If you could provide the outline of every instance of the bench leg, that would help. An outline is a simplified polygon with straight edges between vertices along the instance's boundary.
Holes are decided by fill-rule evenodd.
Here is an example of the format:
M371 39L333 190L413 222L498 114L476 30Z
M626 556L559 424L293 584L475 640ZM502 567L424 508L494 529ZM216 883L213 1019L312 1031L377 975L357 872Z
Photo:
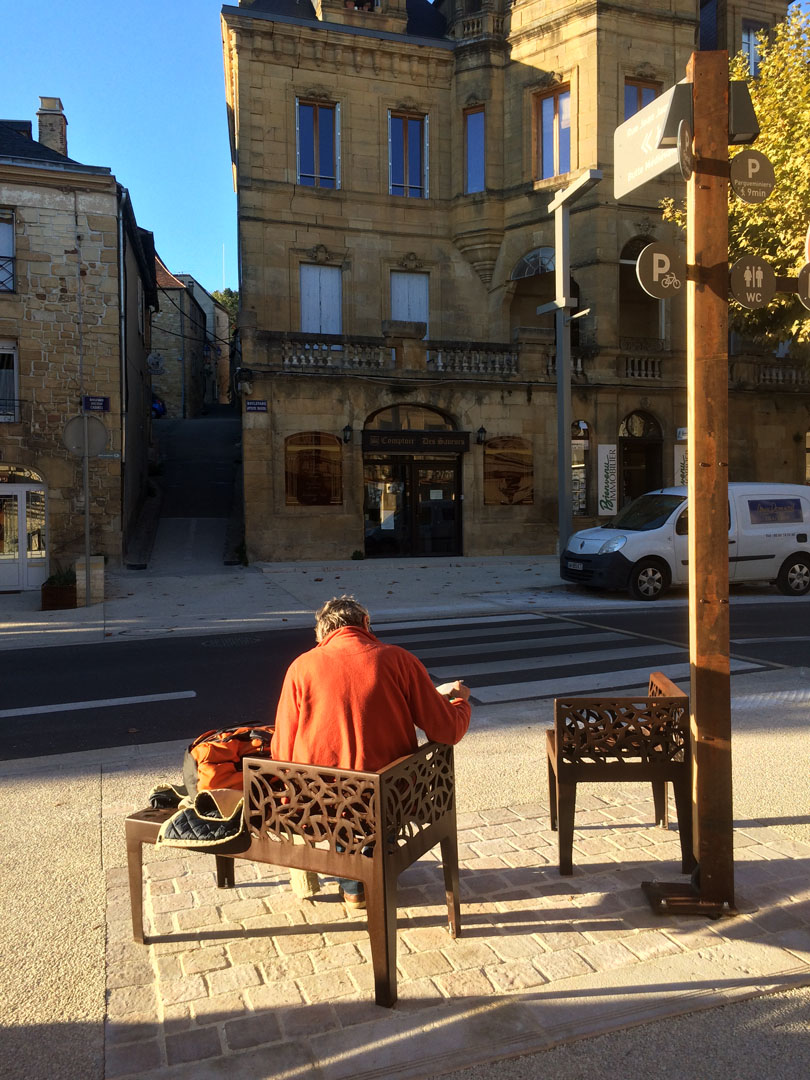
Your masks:
M557 783L558 850L559 854L559 871L561 875L573 875L572 855L575 813L576 783L561 783L558 777Z
M397 998L396 952L397 947L396 934L397 903L396 898L396 880L389 881L384 874L378 888L369 882L365 882L368 921L375 986L375 1000L377 1005L384 1007L392 1007Z
M693 849L692 826L692 806L691 783L689 774L685 773L683 777L673 782L682 858L681 872L685 874L692 872L696 865Z
M234 859L224 856L215 855L217 886L220 888L231 888L235 887L235 863Z
M653 780L652 787L654 804L655 824L667 830L669 825L668 810L667 785L665 780Z
M451 935L455 940L460 934L460 914L459 877L457 843L457 836L455 830L452 835L441 840L441 849L448 914Z
M132 923L134 940L141 944L145 944L143 920L142 840L134 835L127 823L126 835L128 873Z
M552 831L556 831L558 827L558 818L557 785L556 773L553 767L551 757L547 755L548 780L549 798L550 822L550 827Z

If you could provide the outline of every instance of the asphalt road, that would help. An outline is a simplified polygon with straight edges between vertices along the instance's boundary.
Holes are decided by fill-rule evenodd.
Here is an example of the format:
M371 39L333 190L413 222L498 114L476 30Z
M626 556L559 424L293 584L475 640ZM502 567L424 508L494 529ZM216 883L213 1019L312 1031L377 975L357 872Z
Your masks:
M802 667L810 665L810 604L802 598L783 598L767 603L747 603L737 600L730 606L730 653L739 658L751 658L779 666ZM685 601L683 607L659 607L656 603L641 604L638 609L617 611L599 610L584 617L581 610L559 613L557 617L570 619L577 624L622 631L661 641L689 645L688 607Z
M286 668L294 657L314 644L312 629L294 629L275 632L161 639L14 651L4 654L3 694L0 721L4 735L0 759L6 759L192 738L212 728L246 724L266 724L272 719Z
M3 733L0 760L192 738L208 729L241 724L263 724L271 721L285 671L292 659L315 643L311 628L277 631L145 640L5 652L1 721ZM801 667L810 662L809 606L799 601L777 600L767 604L735 604L731 609L732 655L770 664ZM575 649L577 679L586 670L614 669L616 639L602 643L599 633L587 635L589 628L624 632L628 645L663 642L688 645L687 610L643 605L637 610L554 613L555 618L586 634L588 654ZM437 626L443 661L459 675L478 660L490 659L509 632L509 620L490 617L487 632L453 651L453 637ZM558 680L572 659L571 636L562 633L542 639L544 678L555 672ZM522 676L505 661L487 682L503 684L491 701L508 700L510 680L518 684ZM443 668L433 670L438 660L426 654L423 658L438 681L451 677ZM402 637L379 623L377 629L383 639ZM520 626L527 647L532 646L533 630ZM407 636L401 643L420 654L419 644ZM431 626L422 622L422 632L430 645ZM652 662L648 656L637 662L643 665ZM539 696L529 686L528 696Z

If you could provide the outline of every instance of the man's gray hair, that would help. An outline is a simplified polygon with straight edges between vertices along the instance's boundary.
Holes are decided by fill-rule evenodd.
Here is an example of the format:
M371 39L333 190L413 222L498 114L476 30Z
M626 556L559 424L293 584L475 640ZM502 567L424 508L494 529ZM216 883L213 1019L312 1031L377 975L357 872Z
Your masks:
M335 597L325 603L315 614L316 624L316 637L319 642L335 630L345 626L356 626L363 627L369 615L368 610L357 601L353 596L346 595L339 597Z

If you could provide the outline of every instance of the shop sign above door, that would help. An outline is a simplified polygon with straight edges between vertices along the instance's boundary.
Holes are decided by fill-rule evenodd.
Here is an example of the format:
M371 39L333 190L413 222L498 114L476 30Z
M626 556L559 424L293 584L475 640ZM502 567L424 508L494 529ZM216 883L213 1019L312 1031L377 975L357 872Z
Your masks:
M362 435L362 448L364 452L415 454L455 454L469 452L470 432L434 431L397 431L363 430Z

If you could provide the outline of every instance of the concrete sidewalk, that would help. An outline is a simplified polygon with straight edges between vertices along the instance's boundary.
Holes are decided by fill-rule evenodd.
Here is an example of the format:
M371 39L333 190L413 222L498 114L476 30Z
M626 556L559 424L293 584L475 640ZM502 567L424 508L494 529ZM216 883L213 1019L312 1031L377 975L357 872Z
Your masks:
M430 855L401 878L398 947L400 1001L392 1011L374 1006L364 915L347 915L330 880L311 904L291 897L284 873L240 866L236 892L216 890L208 856L146 849L148 916L156 941L144 947L131 942L122 819L142 804L154 782L179 777L182 742L0 763L3 854L0 980L5 1000L0 1065L3 1080L111 1080L124 1077L148 1080L310 1080L431 1077L462 1068L465 1080L594 1074L625 1080L632 1062L647 1061L647 1076L747 1076L752 1055L738 1026L714 1024L707 1070L678 1072L661 1064L688 1060L685 1048L669 1046L685 1014L723 1005L757 1024L769 1007L738 1003L779 993L774 1015L793 1017L810 987L810 823L807 795L809 678L807 671L773 670L735 677L732 683L738 917L719 920L655 916L638 888L644 879L678 880L677 832L652 828L649 790L631 785L584 788L578 802L573 878L561 878L556 869L556 838L548 829L542 731L550 719L548 702L476 708L470 733L456 750L463 890L462 937L453 942L446 932L440 869ZM206 574L110 574L104 608L51 613L8 607L1 596L3 647L312 624L312 610L333 593L354 592L383 620L547 608L573 601L550 558L279 565ZM756 1075L785 1080L810 1072L807 1011L784 1035L783 1061L774 1053ZM604 1068L600 1053L612 1054L616 1072ZM730 1062L725 1072L712 1072L714 1059ZM505 1066L500 1059L538 1053ZM599 1044L577 1040L601 1034Z
M808 690L790 689L784 671L736 678L735 814L738 917L719 920L654 916L638 886L645 879L679 880L677 833L651 827L651 796L643 786L586 787L578 800L574 877L562 879L556 870L556 838L548 829L542 738L546 706L513 720L477 709L473 729L457 749L464 935L454 942L447 935L440 868L429 855L400 879L399 1002L393 1011L374 1006L365 917L347 915L330 880L312 903L296 900L288 890L285 872L239 865L237 891L218 891L207 855L146 850L147 912L155 942L141 947L131 941L122 822L127 813L143 804L154 781L177 778L183 743L123 748L0 764L0 820L4 829L3 919L0 963L5 1002L1 1076L23 1080L132 1077L165 1080L428 1077L465 1066L477 1077L500 1076L499 1059L538 1052L598 1033L623 1031L622 1040L648 1040L655 1024L632 1035L623 1029L810 984L810 820L806 803ZM760 725L768 700L785 720L775 754L763 757ZM44 807L32 835L19 827L29 807ZM769 1079L806 1075L771 1063ZM807 1028L791 1041L794 1064ZM715 1030L716 1043L731 1055L734 1049ZM787 771L785 755L798 759Z

